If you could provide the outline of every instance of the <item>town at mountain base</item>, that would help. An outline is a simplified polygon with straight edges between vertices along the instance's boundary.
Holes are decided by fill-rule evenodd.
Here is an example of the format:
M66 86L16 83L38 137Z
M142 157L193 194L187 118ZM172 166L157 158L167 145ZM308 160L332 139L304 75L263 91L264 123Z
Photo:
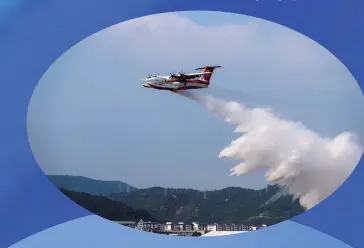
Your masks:
M116 223L133 228L139 230L161 234L176 236L217 236L234 234L247 232L260 229L266 227L266 225L256 226L250 226L243 224L228 224L224 223L204 224L195 222L189 223L178 222L178 223L167 222L165 223L148 221L146 222L141 219L139 222L131 221L115 221Z
M126 226L136 228L139 222L144 224L142 229L140 224L138 229L166 234L197 236L212 232L217 235L221 232L244 232L275 224L293 217L305 211L297 201L293 201L292 196L283 196L272 202L265 204L280 190L274 186L269 186L261 190L246 189L237 187L233 187L205 192L191 189L176 189L156 187L145 189L137 189L133 187L130 191L121 188L119 192L115 194L115 187L110 187L112 191L103 190L102 195L97 193L92 194L74 191L68 188L59 187L62 192L72 200L86 209L104 218ZM57 185L67 185L58 176ZM81 188L77 186L77 180L73 179L72 187ZM98 191L92 182L93 192ZM87 190L87 185L83 184L82 188ZM106 185L100 181L99 185ZM121 182L112 182L120 185ZM66 180L70 180L68 175ZM81 182L85 182L84 177Z

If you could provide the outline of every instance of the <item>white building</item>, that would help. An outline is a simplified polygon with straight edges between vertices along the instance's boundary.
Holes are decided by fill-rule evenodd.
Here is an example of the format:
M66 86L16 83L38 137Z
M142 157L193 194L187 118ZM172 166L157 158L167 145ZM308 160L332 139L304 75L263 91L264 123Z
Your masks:
M173 226L172 222L166 222L166 224L164 226L164 230L167 231L172 231L172 224Z
M184 223L182 222L178 222L177 227L178 230L184 230Z
M144 221L141 219L138 223L136 227L136 229L140 230L144 230Z
M217 225L215 224L208 224L206 228L207 231L216 231L217 229Z
M193 230L199 231L197 230L199 230L199 226L198 223L194 222L192 224Z

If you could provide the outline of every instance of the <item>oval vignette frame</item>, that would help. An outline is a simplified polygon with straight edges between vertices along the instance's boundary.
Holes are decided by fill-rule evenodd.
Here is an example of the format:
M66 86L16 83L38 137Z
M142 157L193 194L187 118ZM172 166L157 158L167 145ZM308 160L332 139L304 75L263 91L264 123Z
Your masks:
M86 110L79 106L78 105L78 98L82 98L82 90L79 90L80 87L87 87L87 84L96 85L99 85L97 82L102 82L100 85L105 85L106 90L115 87L115 91L120 93L117 94L117 98L122 98L126 96L121 94L124 91L128 92L129 91L127 87L121 86L121 87L115 86L119 84L118 80L115 81L112 79L111 81L114 82L110 84L97 77L106 73L109 75L118 74L120 66L121 68L126 64L117 61L113 62L113 66L108 66L105 72L105 68L101 68L100 72L94 75L93 80L88 77L88 75L93 73L86 73L85 72L92 70L92 68L85 69L87 68L87 65L85 67L78 67L78 64L82 64L83 61L97 61L99 52L102 52L103 56L99 59L104 60L106 56L111 58L103 63L107 64L107 61L111 60L114 61L115 56L123 59L129 61L130 57L135 53L144 49L148 56L155 56L156 54L162 53L159 60L168 59L169 55L163 54L163 50L168 49L164 45L156 48L157 51L154 51L150 54L151 50L154 50L154 46L159 46L155 43L159 43L158 39L156 42L152 37L152 42L149 43L146 49L139 47L144 45L140 44L135 47L132 45L128 49L119 44L125 44L126 41L128 46L128 38L134 40L131 43L134 43L136 38L134 33L132 32L132 27L136 25L141 27L148 28L145 26L148 21L156 24L165 18L183 22L186 17L192 21L194 24L191 23L192 28L200 29L199 31L194 30L194 34L190 33L193 36L195 33L197 36L196 39L201 40L202 37L198 35L198 33L204 33L207 23L201 24L193 18L199 14L199 11L165 12L161 14L149 15L133 19L118 23L94 33L80 41L65 52L51 66L44 74L37 85L31 99L38 103L30 104L30 107L28 108L28 120L36 118L34 117L35 113L38 113L37 116L44 115L49 115L47 113L52 113L52 116L57 115L60 111L62 118L58 117L58 120L66 120L65 123L67 127L69 123L72 126L67 120L71 120L73 116L70 117L71 114L68 112L65 113L63 112L67 107L62 108L59 106L70 106L73 100L75 105L75 111L82 112L84 111L87 113L88 111L96 107L93 105L94 100L90 100L90 98L85 95L83 106L90 106ZM251 40L261 40L263 32L262 30L267 30L269 32L271 30L273 31L271 36L268 35L268 40L271 40L275 44L278 43L277 40L283 42L284 45L284 41L280 38L279 33L282 33L283 36L287 36L291 42L288 42L288 45L292 43L293 40L297 42L297 47L285 49L281 53L287 52L289 54L290 51L296 51L298 48L307 49L307 52L311 52L311 55L303 58L303 65L301 61L297 61L298 58L296 57L300 55L293 55L294 57L293 59L288 55L288 58L284 55L282 60L277 59L277 63L282 63L284 66L277 68L278 74L280 75L284 73L284 69L279 69L288 65L286 60L293 60L294 63L298 63L292 67L293 70L297 69L296 67L300 68L302 66L305 68L306 64L308 64L307 60L312 62L312 49L317 50L318 54L317 56L319 61L324 60L330 64L334 64L339 71L343 70L343 73L347 71L347 68L334 56L319 44L311 40L309 41L309 38L295 31L296 31L270 21L240 14L232 14L228 12L201 11L204 19L209 18L210 19L219 19L222 18L222 21L219 22L220 24L212 26L222 32L220 33L215 30L214 34L219 33L221 35L233 39L236 32L224 32L224 30L221 30L222 26L220 25L225 22L226 22L232 25L237 25L235 28L248 28L250 24L257 25L260 27L258 30L246 30L247 35L252 34ZM96 47L95 55L91 55L87 60L83 57L81 52L81 57L79 61L77 57L70 59L74 54L79 54L82 50L98 43L97 41L102 42L100 44L105 44L106 41L113 49L109 49L102 48L101 51L98 50L98 47ZM48 173L52 168L55 168L55 165L59 168L63 165L68 169L63 169L63 173L57 172L63 175L73 174L67 171L72 170L69 165L65 165L65 163L56 163L50 167L48 166L44 166L46 164L52 164L52 161L49 160L51 158L48 156L48 159L43 160L38 160L38 163L42 169L44 169L46 175L47 169L48 168ZM53 152L59 146L56 145L54 146L48 143L46 144L47 147L52 147L48 150L44 147L45 145L44 142L35 142L38 146L35 145L31 147L36 158L41 158L37 156L43 153L49 152L54 155ZM86 165L86 167L81 167L79 169L78 176L85 176L83 173L86 173L87 167L95 167L97 164L103 164L102 160L95 164L89 158L85 160L82 159L83 158L77 157L73 160L72 159L67 162L73 164L78 167L77 162L74 162L75 160L81 160L80 163ZM237 50L236 49L229 50L228 53L232 52L240 54L241 56L245 56L246 50L249 50L254 55L254 50L259 53L260 49L264 49L264 46L258 45L258 48L251 44L254 44L254 42L248 42L247 47L242 52L239 48ZM36 99L44 98L45 93L48 97L47 99L52 99L55 95L56 99L53 106L58 106L53 108L55 112L51 111L50 109L45 110L41 106L45 104L40 102L40 100L35 100ZM72 82L69 86L64 86L69 89L70 85L75 85L77 96L70 94L70 100L65 101L59 100L57 101L57 99L66 99L65 88L59 87L63 83L67 85L67 82ZM222 55L223 64L230 68L234 63L229 59L226 59L226 55L220 53L213 53L212 58L207 58L207 60L218 61ZM58 90L62 92L58 94L58 91L55 91L53 87L47 88L46 84L51 83L52 84L52 78L54 79L54 74L61 70L65 75L55 84ZM59 141L63 143L68 143L69 146L71 146L72 140L75 134L77 136L77 134L73 133L74 135L70 135L66 133L62 140L58 140L59 136L55 136L55 143L58 143ZM56 124L54 128L51 127L53 124L42 126L45 130L48 130L48 132L45 132L45 136L47 133L56 133L65 131ZM97 127L93 126L92 124L89 124L90 118L95 115L93 113L92 116L87 116L79 120L81 125L89 125L90 126L87 130L90 131L90 128L95 127L98 131L101 126L96 125ZM105 166L105 170L109 171L116 170L115 173L124 173L114 167L120 167L120 162L122 163L122 161L116 162L114 166ZM143 58L146 54L143 54L143 57L141 58L138 57L139 55L136 54L136 61L129 63L132 64L138 68L139 62L142 62L140 66L144 68L146 66L145 63L139 60L143 60ZM78 84L77 81L73 82L71 72L80 69L81 71L78 77L81 82L85 82ZM28 129L28 136L30 140L36 140L34 130L36 125L33 124L33 130ZM123 140L123 132L121 131L124 128L121 123L118 123L118 120L114 120L118 125L116 125L120 129L120 133L117 138ZM350 86L356 86L357 84L351 73L350 76L344 76L350 82ZM163 30L163 28L172 28L170 26L163 26L162 24L156 34L158 38L158 34L171 32L170 31ZM154 35L154 33L150 33L150 31L141 31L141 33L138 32L138 37L146 37L147 36ZM67 149L64 151L64 146L61 145L60 148L62 150L58 158L67 157ZM271 53L267 58L257 55L257 61L263 61L266 59L269 61L269 58L273 56ZM128 75L125 75L125 78L123 79L124 83L120 85L129 84L126 82L133 81L134 78L128 78ZM177 27L176 32L181 33L181 29L189 31L187 27L181 27L179 24L176 24ZM110 108L113 109L113 105L104 105L101 103L101 109L106 109L106 111ZM217 81L213 82L211 86L214 88L214 86L218 86L218 84L221 84L221 78L216 79ZM105 94L93 96L97 98L109 95L111 99L113 96L111 92ZM115 45L114 42L108 43L108 40L114 37L116 38L119 45ZM194 62L195 59L190 59L187 64L201 64L201 61ZM141 168L134 169L133 173L128 172L131 174L139 173L139 171L145 169L142 165ZM104 154L105 150L99 147L96 149L98 154ZM52 119L49 119L49 116L44 119L41 117L41 122L46 123L47 120L52 123ZM209 45L209 46L212 49L216 48L220 43L216 44L216 42ZM132 94L140 94L140 92L134 90L135 87L131 89L130 95ZM128 176L120 180L125 183L130 183ZM211 33L208 33L206 36L213 40L217 38L216 36L211 36ZM94 179L98 179L98 174L90 175L85 177L90 177ZM116 147L120 147L118 149L121 149L121 153L124 150L121 142ZM266 65L265 64L261 65L263 69L271 65L271 62ZM66 61L73 63L72 66L65 66ZM123 116L122 108L117 110L120 115ZM298 75L302 75L302 68L298 69ZM102 118L104 121L111 117L107 115ZM226 43L221 43L221 47L231 47L226 45ZM89 132L84 133L81 131L81 136L86 135L89 135ZM248 62L243 60L239 62L243 65ZM178 63L172 67L178 68L181 65ZM149 128L155 130L156 126L150 125ZM72 151L76 151L77 154L77 147L73 146ZM152 140L153 138L148 136L145 137L147 140ZM141 98L147 101L151 101L151 99L144 99L143 95L141 95ZM85 154L85 150L81 148L80 153ZM355 96L358 97L361 97L359 91L357 93ZM199 119L194 119L196 125L199 122ZM180 47L182 50L189 49L183 46ZM120 51L119 55L113 55L113 53ZM140 123L141 121L143 123L148 120L139 120L137 122ZM125 32L132 32L131 35L122 33ZM126 50L131 50L124 56L124 53ZM134 162L131 160L131 167L134 167ZM203 161L203 163L207 164L212 161ZM89 120L88 122L83 123L83 119ZM96 162L98 160L97 156L93 157ZM300 87L302 83L298 83L296 87ZM114 151L109 147L106 150L109 151ZM328 74L324 68L323 74ZM274 86L278 88L283 87L281 85ZM320 62L312 65L319 66ZM256 79L257 81L263 81L264 79ZM241 75L235 71L236 76ZM199 51L194 50L191 51L192 53ZM278 81L273 77L272 81ZM324 81L327 82L329 79L325 78ZM163 104L168 104L169 101L162 103ZM72 123L76 123L77 117ZM230 23L229 20L233 19L233 22ZM336 85L337 81L334 81L333 84ZM96 110L95 113L100 113L101 112ZM94 140L97 139L97 135L94 137ZM110 134L105 133L106 136L110 135ZM154 142L147 145L153 145ZM111 161L111 164L114 164L115 162ZM237 37L238 41L241 36ZM246 73L242 72L243 75L246 75ZM268 50L276 50L273 48ZM174 54L174 56L178 56L178 54ZM98 80L94 80L94 78L98 78ZM358 86L356 90L360 90ZM183 188L183 186L179 186L179 188ZM177 43L180 37L177 38ZM153 66L153 65L148 65L148 67ZM307 69L310 72L310 67ZM150 157L150 159L153 159L153 156ZM299 215L294 215L293 218ZM176 41L176 37L175 40L172 39L172 41ZM191 45L187 45L189 48ZM163 68L163 62L161 66ZM317 75L313 72L313 75ZM155 95L159 94L155 92ZM186 106L182 108L186 109ZM192 156L196 156L193 153ZM243 185L242 188L246 188ZM177 109L178 113L180 110ZM123 38L125 36L128 38ZM201 55L196 55L201 57ZM98 62L100 66L100 61ZM186 62L181 64L186 64ZM156 121L150 120L152 122ZM166 127L160 126L162 128ZM199 147L192 148L195 149ZM53 175L50 173L48 175ZM277 52L274 53L277 55ZM134 64L137 61L137 64ZM176 121L180 122L181 120ZM37 124L39 121L36 121ZM78 127L80 124L77 124ZM48 142L51 142L49 139ZM79 144L82 147L82 144ZM92 154L92 151L89 151ZM353 168L356 164L353 165ZM234 185L231 185L232 188ZM206 52L204 54L207 55Z
M112 0L106 3L100 0L77 0L66 2L46 2L42 0L30 3L21 0L0 6L0 26L4 35L0 41L0 59L3 71L0 77L5 93L1 99L3 118L8 121L2 123L2 152L1 161L4 167L0 177L3 186L0 192L1 199L7 199L0 204L1 218L0 229L4 231L0 241L0 247L7 247L17 242L14 247L27 247L31 244L48 245L57 240L58 244L81 247L92 244L103 237L108 246L116 247L121 242L134 242L137 247L151 243L161 246L180 245L219 246L230 243L245 242L248 248L268 244L272 247L289 247L294 241L299 248L309 244L317 246L345 247L344 242L353 247L360 247L364 241L359 235L352 235L361 227L360 223L364 220L360 207L364 201L359 191L364 188L361 180L363 172L363 157L354 171L342 186L332 195L314 208L288 221L250 235L234 235L216 238L199 239L156 237L146 233L131 232L105 220L97 218L69 200L51 184L40 170L34 159L28 143L26 132L26 117L28 104L34 88L45 71L62 53L79 41L92 34L111 25L142 16L164 12L191 10L208 10L229 12L257 17L280 24L295 30L319 43L337 57L350 71L362 89L364 72L360 72L359 65L360 60L359 53L363 39L358 33L364 21L359 10L363 7L359 3L336 1L331 5L310 0L306 1L248 1L238 3L232 1L218 2L186 0L178 3L170 3L165 0L141 0L137 2ZM56 239L58 233L68 238L61 241ZM124 231L129 235L111 236ZM285 240L275 238L286 234ZM349 194L353 191L358 192L354 197ZM72 235L77 229L79 236ZM334 21L341 15L339 23ZM106 234L100 230L111 230ZM87 236L86 233L96 234ZM352 218L357 221L351 223ZM113 231L116 226L118 231Z

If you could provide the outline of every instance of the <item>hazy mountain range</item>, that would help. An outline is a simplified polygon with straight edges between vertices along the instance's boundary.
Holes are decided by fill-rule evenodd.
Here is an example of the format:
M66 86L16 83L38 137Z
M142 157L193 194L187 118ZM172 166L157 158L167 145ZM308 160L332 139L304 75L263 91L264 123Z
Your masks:
M125 192L131 192L137 189L123 182L117 181L107 181L91 179L86 177L79 176L59 175L48 175L49 180L58 188L62 188L73 191L78 192L83 192L95 195L109 196L111 194Z
M137 219L140 217L145 220L172 221L190 222L195 221L207 223L221 222L226 223L267 224L269 225L289 219L303 212L304 210L297 201L293 201L291 196L285 196L270 204L265 205L279 190L276 186L270 186L263 190L246 189L237 187L230 187L223 189L204 192L192 189L167 189L160 187L153 187L145 189L137 189L123 182L114 182L97 180L76 176L49 176L50 180L70 198L77 203L94 213L111 220L124 220ZM89 194L80 194L80 192L85 192Z

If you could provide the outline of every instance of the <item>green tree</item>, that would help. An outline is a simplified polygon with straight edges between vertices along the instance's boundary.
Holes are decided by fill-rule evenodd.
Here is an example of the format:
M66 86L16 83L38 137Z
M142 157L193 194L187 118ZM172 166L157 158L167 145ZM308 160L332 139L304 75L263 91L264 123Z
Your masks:
M203 235L199 232L195 231L192 235L193 236L200 236Z

